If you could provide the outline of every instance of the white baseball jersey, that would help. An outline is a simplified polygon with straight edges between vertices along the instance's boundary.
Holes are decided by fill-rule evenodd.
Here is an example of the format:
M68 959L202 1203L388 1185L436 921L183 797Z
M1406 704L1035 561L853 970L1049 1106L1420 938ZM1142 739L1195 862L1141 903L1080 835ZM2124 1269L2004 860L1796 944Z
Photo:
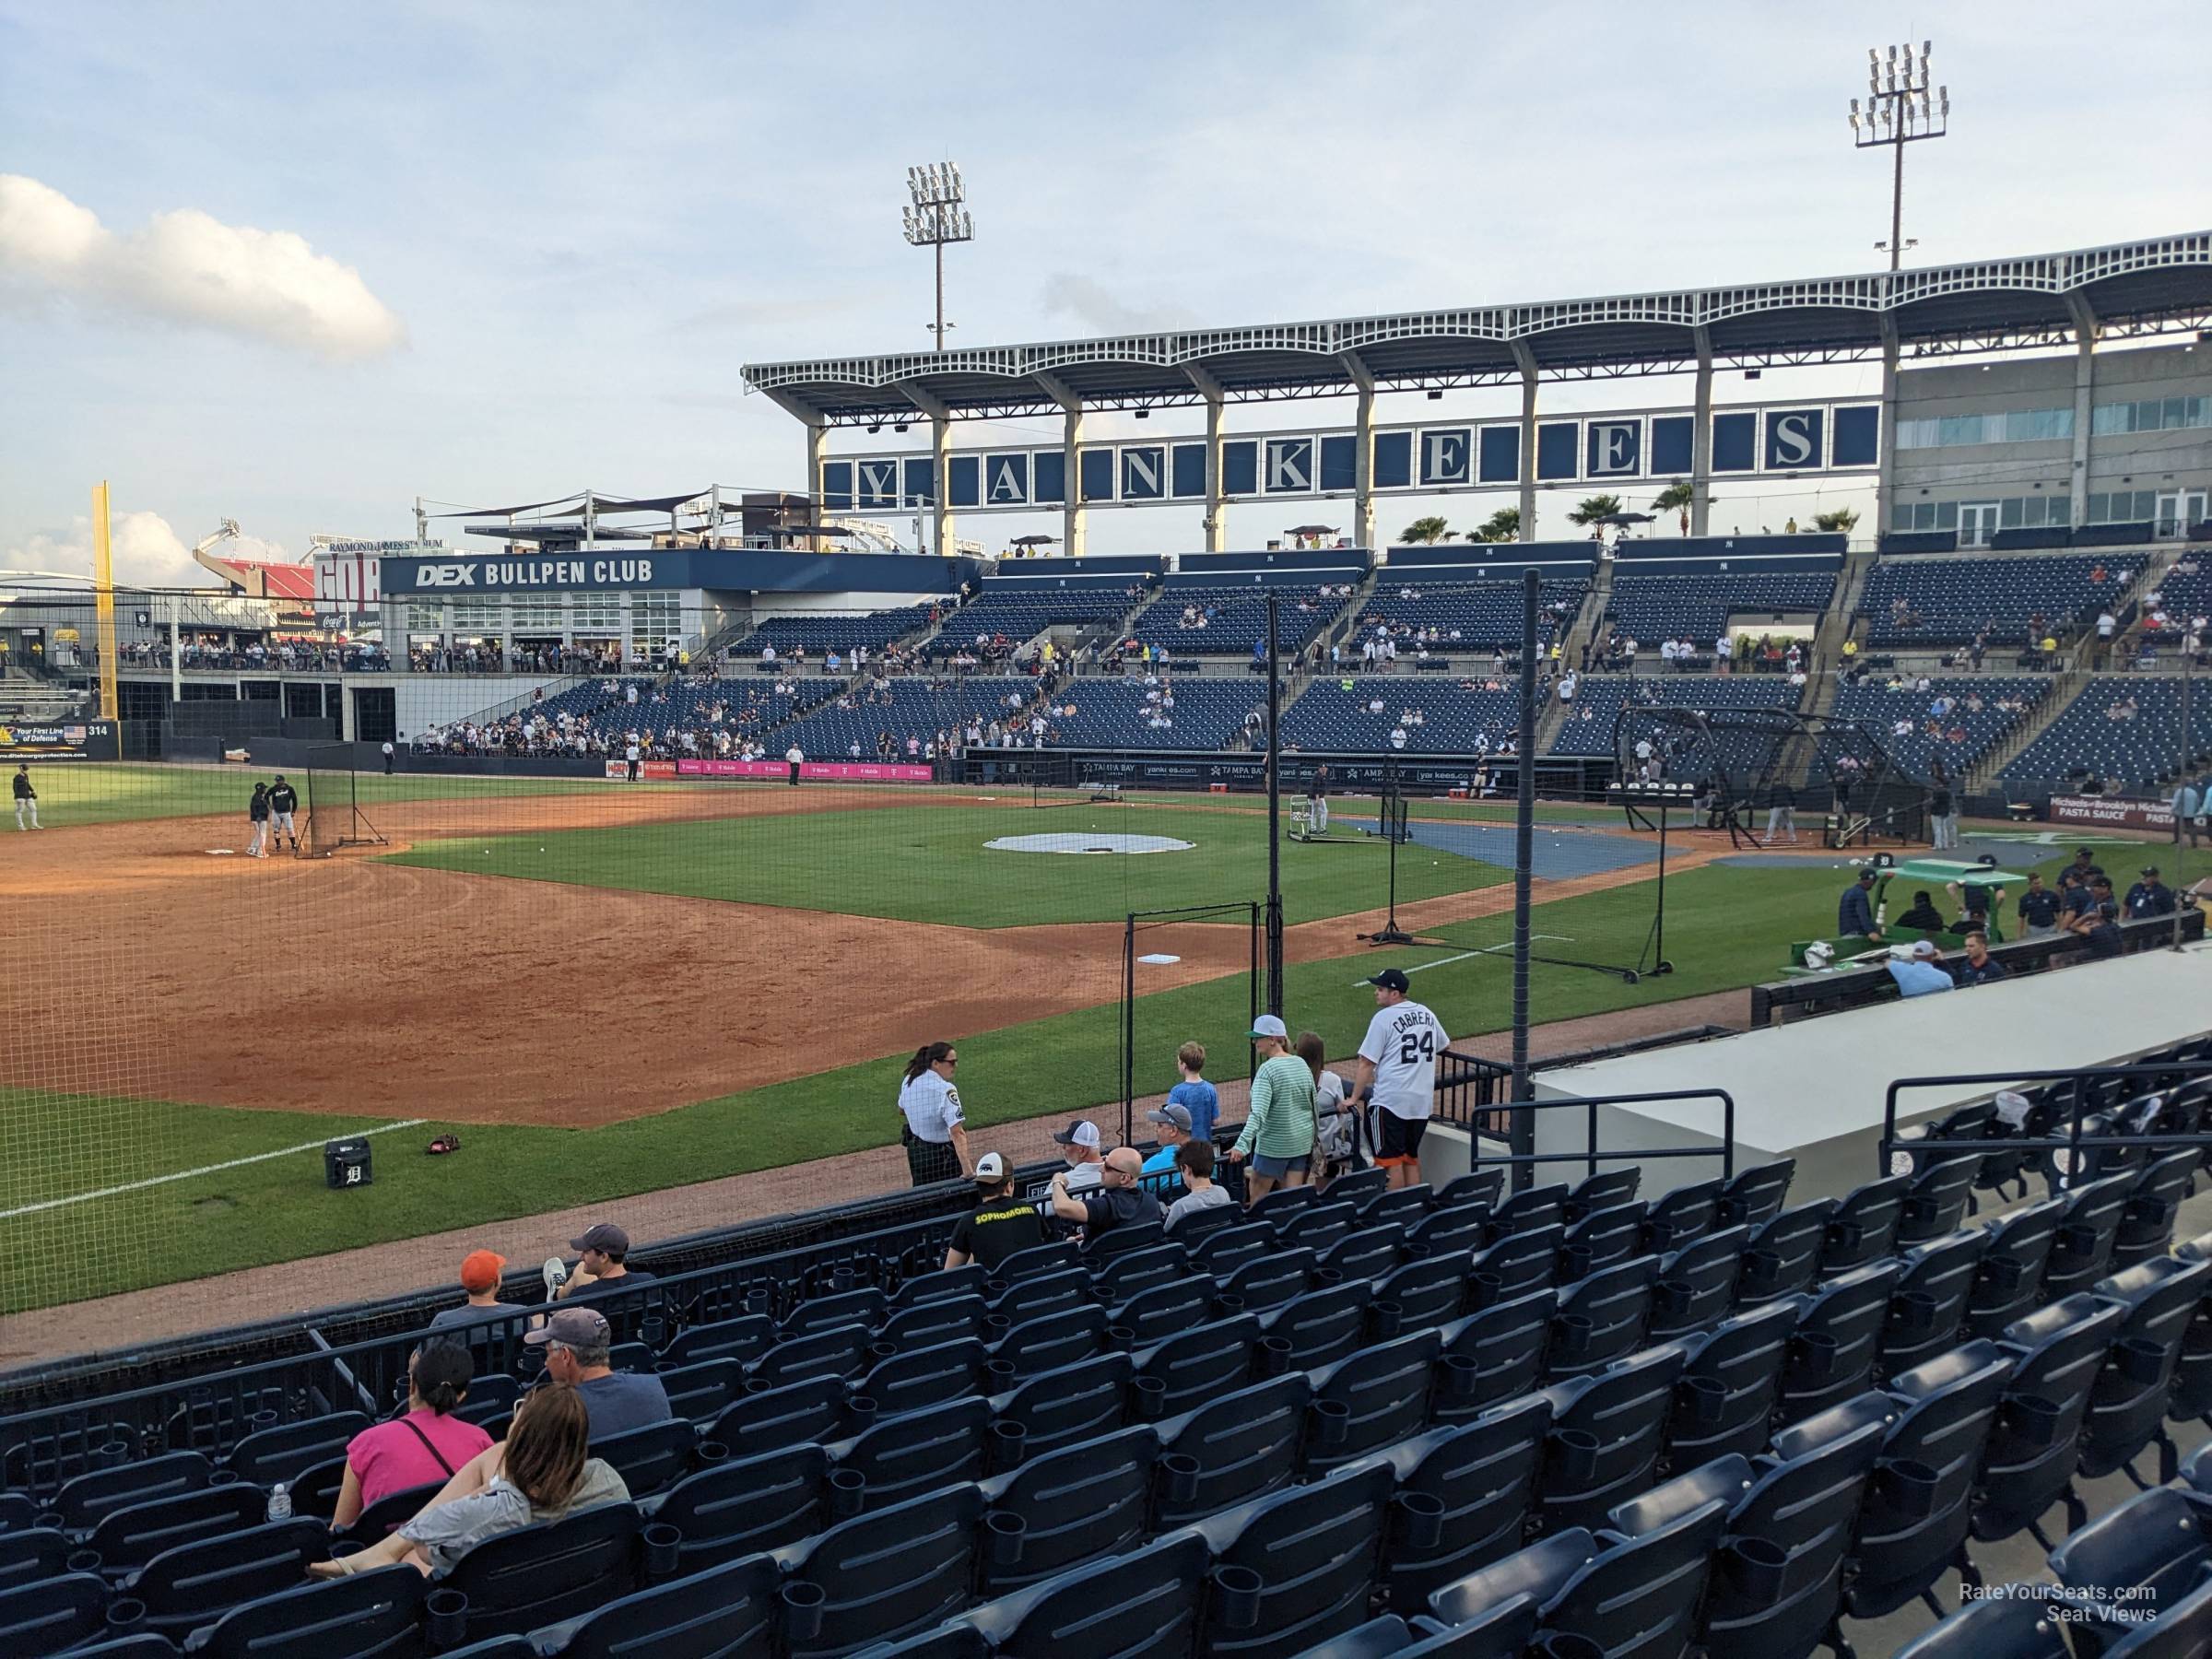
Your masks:
M1433 1012L1419 1003L1408 1000L1377 1010L1358 1053L1375 1066L1372 1103L1402 1119L1425 1120L1431 1114L1436 1059L1447 1047L1450 1041Z

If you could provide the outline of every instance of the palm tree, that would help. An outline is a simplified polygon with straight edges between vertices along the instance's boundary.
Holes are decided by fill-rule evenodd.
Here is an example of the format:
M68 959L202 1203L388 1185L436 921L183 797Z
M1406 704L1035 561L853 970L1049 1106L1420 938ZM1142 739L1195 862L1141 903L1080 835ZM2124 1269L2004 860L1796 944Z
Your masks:
M1680 534L1688 535L1690 526L1690 512L1695 494L1692 485L1687 481L1678 480L1665 488L1653 500L1651 510L1656 513L1672 510L1678 512Z
M1830 512L1815 514L1814 522L1817 529L1823 532L1848 534L1859 521L1860 515L1856 510L1842 508Z
M1506 507L1495 511L1475 534L1477 539L1486 543L1500 543L1518 539L1521 530L1521 516L1519 507Z
M1417 519L1401 532L1400 542L1406 545L1433 545L1444 538L1447 532L1447 521L1441 516L1432 515Z
M1601 494L1583 499L1578 507L1566 514L1571 524L1585 527L1596 524L1599 521L1619 513L1624 510L1621 497L1612 494Z

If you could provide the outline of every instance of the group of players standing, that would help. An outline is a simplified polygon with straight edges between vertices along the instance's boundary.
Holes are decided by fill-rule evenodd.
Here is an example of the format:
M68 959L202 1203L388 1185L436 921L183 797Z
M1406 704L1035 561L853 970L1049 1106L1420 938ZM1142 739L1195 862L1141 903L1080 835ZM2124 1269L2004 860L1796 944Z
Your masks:
M300 851L295 815L298 805L297 794L283 774L277 774L273 784L256 782L247 808L252 836L245 851L249 857L266 857L271 843L280 848L288 838L293 852Z

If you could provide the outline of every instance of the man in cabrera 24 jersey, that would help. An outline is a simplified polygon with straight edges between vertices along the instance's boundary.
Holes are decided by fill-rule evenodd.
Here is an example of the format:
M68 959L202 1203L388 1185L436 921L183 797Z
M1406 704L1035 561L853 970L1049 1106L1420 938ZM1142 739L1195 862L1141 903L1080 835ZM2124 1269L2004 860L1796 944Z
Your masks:
M1354 1082L1354 1096L1364 1098L1373 1114L1371 1125L1378 1165L1387 1171L1392 1187L1410 1186L1419 1180L1418 1150L1432 1107L1436 1059L1448 1047L1449 1038L1431 1009L1408 998L1409 982L1404 971L1391 968L1372 977L1377 1011L1359 1047Z

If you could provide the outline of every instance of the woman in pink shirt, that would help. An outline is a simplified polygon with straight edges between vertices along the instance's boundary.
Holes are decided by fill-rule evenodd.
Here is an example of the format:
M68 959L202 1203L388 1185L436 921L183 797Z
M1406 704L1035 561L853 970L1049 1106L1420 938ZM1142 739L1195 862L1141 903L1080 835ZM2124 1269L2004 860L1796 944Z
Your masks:
M461 1342L443 1338L426 1341L410 1359L408 1408L403 1416L374 1425L355 1437L348 1444L347 1468L331 1523L334 1531L350 1527L365 1508L395 1492L442 1483L493 1442L485 1430L450 1415L465 1398L473 1374L472 1357Z

